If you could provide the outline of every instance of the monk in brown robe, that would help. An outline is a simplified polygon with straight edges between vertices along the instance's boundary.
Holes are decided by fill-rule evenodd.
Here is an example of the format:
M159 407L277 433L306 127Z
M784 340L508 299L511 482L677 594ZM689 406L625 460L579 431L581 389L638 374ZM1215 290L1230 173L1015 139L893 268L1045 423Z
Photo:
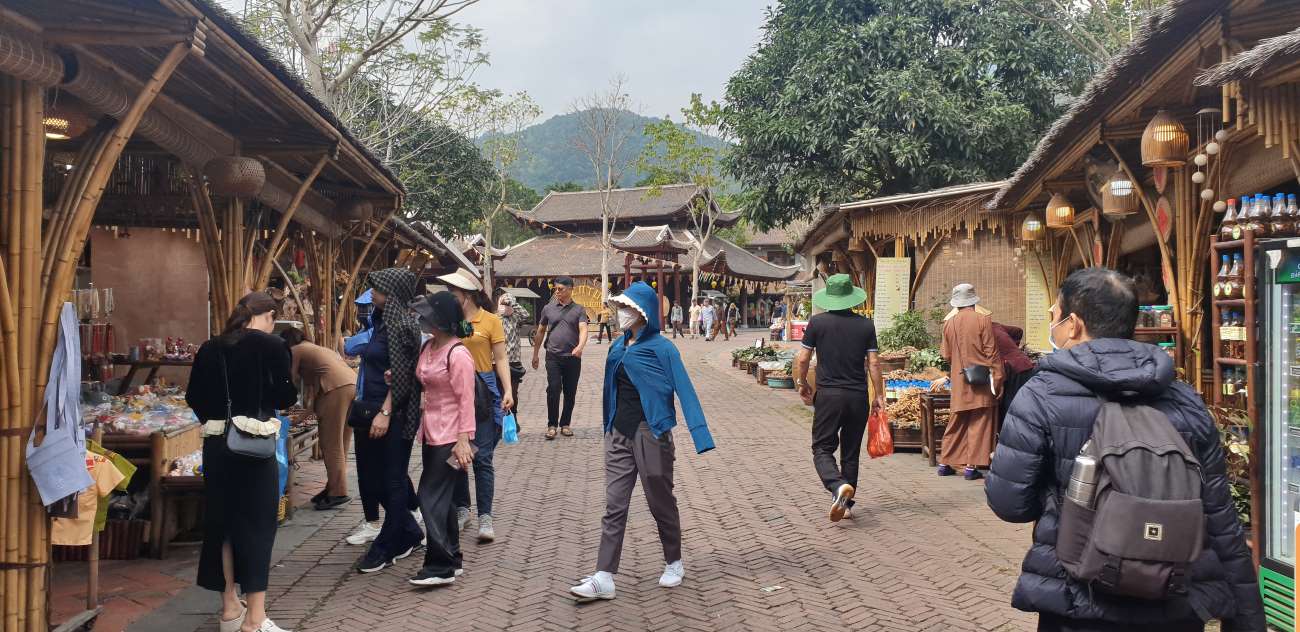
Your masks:
M972 284L959 284L954 288L950 303L957 310L943 325L941 356L950 363L951 401L949 422L944 432L938 474L942 476L954 475L956 466L964 466L964 476L968 481L983 478L978 468L987 468L996 442L996 425L998 401L1003 375L1003 368L995 339L991 317L986 312L975 309L979 299ZM987 367L990 377L989 384L973 385L968 382L962 370L976 365Z

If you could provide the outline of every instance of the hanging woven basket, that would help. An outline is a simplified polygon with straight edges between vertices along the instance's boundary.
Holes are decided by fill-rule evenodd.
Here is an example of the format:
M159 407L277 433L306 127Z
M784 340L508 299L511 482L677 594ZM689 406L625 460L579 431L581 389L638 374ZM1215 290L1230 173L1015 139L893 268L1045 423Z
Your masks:
M1022 242L1029 244L1041 242L1045 236L1045 227L1043 221L1035 215L1031 213L1025 217L1021 225L1021 229L1020 234Z
M1188 151L1189 137L1183 124L1165 110L1160 110L1147 125L1141 138L1141 156L1143 165L1149 167L1180 167L1185 164Z
M364 220L368 219L374 215L374 209L372 203L364 199L354 198L343 202L340 206L340 211L344 218L351 220Z
M1137 212L1139 205L1138 197L1135 185L1124 173L1116 173L1109 181L1102 186L1102 212L1105 217L1113 221L1118 221Z
M1073 225L1075 216L1075 211L1073 206L1067 197L1059 193L1052 194L1052 196L1046 208L1046 227L1055 229L1062 228L1068 228Z
M261 162L251 157L237 156L222 156L210 160L205 166L203 171L212 192L222 197L249 198L257 196L262 190L266 181L266 172Z

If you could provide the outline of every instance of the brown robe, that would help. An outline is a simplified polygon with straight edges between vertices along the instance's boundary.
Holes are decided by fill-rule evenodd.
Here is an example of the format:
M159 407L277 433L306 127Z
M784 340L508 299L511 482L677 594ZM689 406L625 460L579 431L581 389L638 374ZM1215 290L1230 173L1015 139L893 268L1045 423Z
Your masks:
M940 462L947 465L987 467L996 441L996 414L998 399L994 393L1001 393L1003 370L994 335L991 317L971 309L961 309L944 323L940 355L950 362L951 401L949 422L944 432ZM961 370L972 365L990 366L993 387L968 385Z

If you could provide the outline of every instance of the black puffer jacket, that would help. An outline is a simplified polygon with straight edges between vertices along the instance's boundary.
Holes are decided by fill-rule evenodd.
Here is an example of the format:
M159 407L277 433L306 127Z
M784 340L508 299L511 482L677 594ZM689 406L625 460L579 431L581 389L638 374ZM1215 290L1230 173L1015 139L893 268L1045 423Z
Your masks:
M1219 433L1197 394L1186 384L1173 381L1173 363L1163 349L1129 340L1099 339L1052 354L1041 361L1038 374L1025 384L1012 404L1002 428L986 487L988 504L1002 520L1019 523L1038 521L1011 603L1020 610L1051 613L1069 618L1140 624L1215 618L1225 619L1225 630L1264 630L1262 604L1249 551L1231 499ZM1056 555L1058 503L1068 481L1074 458L1091 434L1100 404L1097 396L1137 399L1165 413L1203 464L1207 540L1205 551L1190 569L1189 596L1158 602L1108 596L1068 578Z

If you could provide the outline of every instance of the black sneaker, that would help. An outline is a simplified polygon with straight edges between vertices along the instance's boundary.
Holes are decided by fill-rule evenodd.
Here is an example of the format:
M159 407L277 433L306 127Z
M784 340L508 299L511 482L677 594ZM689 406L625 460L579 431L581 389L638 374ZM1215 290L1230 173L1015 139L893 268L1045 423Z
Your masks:
M395 563L398 561L410 556L414 551L416 547L412 546L406 549L401 553L393 557L390 563Z
M364 574L375 573L391 565L392 561L376 554L372 548L356 565L357 571Z
M455 576L446 577L437 575L429 571L421 569L416 575L408 579L408 583L416 586L431 587L452 584L455 580Z
M333 509L348 503L352 498L349 496L344 495L342 496L325 496L319 499L313 501L314 508L319 511Z

